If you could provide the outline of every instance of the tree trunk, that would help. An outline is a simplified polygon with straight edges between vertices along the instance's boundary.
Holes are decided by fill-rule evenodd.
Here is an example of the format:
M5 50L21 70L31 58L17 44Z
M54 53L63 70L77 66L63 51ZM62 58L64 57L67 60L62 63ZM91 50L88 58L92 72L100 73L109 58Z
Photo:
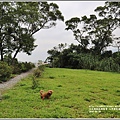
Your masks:
M3 61L3 51L2 47L0 52L1 56L1 61Z
M0 49L1 61L3 61L3 52L2 43L0 43Z
M15 53L12 59L11 64L11 66L14 62L14 60L19 52L20 48L20 46Z

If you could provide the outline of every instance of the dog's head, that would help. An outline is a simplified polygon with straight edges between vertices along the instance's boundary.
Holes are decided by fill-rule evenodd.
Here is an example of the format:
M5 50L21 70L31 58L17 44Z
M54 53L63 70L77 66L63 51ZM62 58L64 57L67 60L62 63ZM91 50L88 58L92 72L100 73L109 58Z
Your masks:
M47 92L51 95L53 92L53 90L50 90Z

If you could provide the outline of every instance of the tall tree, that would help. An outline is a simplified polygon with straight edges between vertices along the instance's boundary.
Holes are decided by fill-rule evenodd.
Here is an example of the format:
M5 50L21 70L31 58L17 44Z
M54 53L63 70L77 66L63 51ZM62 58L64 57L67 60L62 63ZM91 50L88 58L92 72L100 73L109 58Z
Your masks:
M113 36L112 34L118 27L119 29L120 23L120 3L118 2L105 2L105 6L100 6L95 9L95 12L98 12L99 17L100 16L99 20L96 16L97 15L90 15L90 17L85 16L81 17L81 19L76 17L66 21L66 23L65 21L67 27L66 30L72 30L73 34L75 38L79 43L82 47L83 48L87 48L87 46L91 47L93 52L97 54L101 54L102 51L111 44L113 40L112 37Z
M95 9L95 12L98 12L98 14L100 17L108 22L109 26L108 25L109 29L111 29L113 31L119 27L120 25L120 2L105 2L105 5L104 6L100 6Z
M10 13L11 13L12 9L13 8L11 8L9 3L0 2L0 49L1 61L3 61L3 57L5 56L3 56L5 52L6 46L6 40L5 40L7 33L8 29L8 25L11 25L12 19L12 17ZM8 36L7 37L8 39Z
M75 40L77 40L79 44L80 44L82 48L87 48L87 47L89 43L89 36L86 35L87 32L84 26L80 29L80 26L81 22L80 18L76 17L72 18L71 19L66 21L65 23L67 27L66 30L72 30L73 34L75 38Z
M5 3L1 2L0 4L1 8L1 13L3 17L0 18L0 37L1 41L0 44L1 48L0 49L1 55L1 59L3 62L3 57L4 55L7 51L11 51L10 55L11 54L13 54L13 60L17 55L21 51L26 53L29 55L35 49L36 45L34 45L35 38L34 40L33 35L37 32L42 29L48 29L56 25L56 21L59 20L64 21L64 18L59 10L59 8L57 4L52 3L48 4L47 2L19 2L17 3L13 2L9 3ZM5 44L6 46L3 45ZM7 12L6 10L7 8ZM6 52L4 52L5 50Z
M105 5L104 6L100 6L95 9L95 12L98 12L98 14L101 19L98 21L102 23L102 28L104 28L102 32L103 34L104 32L104 38L103 40L107 42L107 43L106 47L107 46L111 44L108 44L114 42L115 39L113 39L113 33L115 30L120 28L120 2L105 2Z
M94 15L90 15L90 17L88 18L85 16L82 17L82 22L83 20L86 27L86 31L87 30L89 35L91 39L92 47L93 45L92 50L95 52L93 53L99 54L108 46L109 46L110 43L112 43L112 37L111 39L112 35L112 31L109 29L108 28L109 25L108 24L106 20L104 19L96 19L98 18Z
M110 38L111 34L111 31L106 28L109 26L105 25L107 26L104 25L107 24L105 20L101 20L100 18L99 21L95 15L90 15L89 19L87 16L83 16L80 21L80 18L71 18L70 20L66 21L66 26L67 26L66 30L72 30L76 40L77 40L82 47L82 48L86 49L89 44L89 48L90 47L92 46L93 51L94 51L98 54L100 54L102 50L112 42L112 39ZM91 42L92 44L91 46L90 44Z

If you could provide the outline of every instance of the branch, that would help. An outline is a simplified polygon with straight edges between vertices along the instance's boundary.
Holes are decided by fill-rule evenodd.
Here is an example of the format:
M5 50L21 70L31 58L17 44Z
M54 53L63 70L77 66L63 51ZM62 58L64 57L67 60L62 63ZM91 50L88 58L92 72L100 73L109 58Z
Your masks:
M31 33L31 36L43 28L44 26L48 21L45 21L42 26Z

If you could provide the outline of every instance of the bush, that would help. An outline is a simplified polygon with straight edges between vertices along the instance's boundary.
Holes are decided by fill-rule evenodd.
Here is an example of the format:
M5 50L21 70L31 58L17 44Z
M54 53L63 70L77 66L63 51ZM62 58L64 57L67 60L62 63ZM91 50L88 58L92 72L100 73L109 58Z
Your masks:
M88 53L90 54L81 53L77 54L78 53L69 53L65 56L67 56L67 63L64 59L63 62L63 67L75 69L84 69L97 70L101 71L116 72L120 72L120 57L118 53L114 54L114 58L112 57L110 57L112 53L110 52L112 51L109 51L105 53L100 56L101 55L96 55L96 56L92 54ZM104 58L101 57L104 57L104 54L105 56L108 52L110 54ZM59 68L59 65L58 66Z
M12 66L13 68L13 74L20 74L21 72L20 67L19 69L18 65L14 66Z
M37 79L38 78L41 76L41 72L39 68L35 69L37 70L34 70L33 74L31 78L32 78L32 89L34 89L38 87L39 83Z
M10 77L12 73L12 67L8 66L9 65L5 62L0 61L0 82L2 82L3 80L3 82L7 81Z
M119 64L116 63L112 57L103 59L100 61L99 62L96 70L104 71L111 72L119 72L120 71L120 67Z
M42 71L44 71L45 67L45 65L41 65L37 67Z
M32 63L30 62L20 62L13 65L13 73L15 74L19 74L25 72L26 72L35 67L36 66Z
M25 72L30 70L31 69L35 67L33 63L29 62L25 62L23 63L25 68Z
M36 77L40 77L41 75L41 71L39 69L35 69L37 70L34 70L33 75Z
M34 75L32 75L31 79L32 77L32 89L33 89L37 88L39 84L38 81Z

